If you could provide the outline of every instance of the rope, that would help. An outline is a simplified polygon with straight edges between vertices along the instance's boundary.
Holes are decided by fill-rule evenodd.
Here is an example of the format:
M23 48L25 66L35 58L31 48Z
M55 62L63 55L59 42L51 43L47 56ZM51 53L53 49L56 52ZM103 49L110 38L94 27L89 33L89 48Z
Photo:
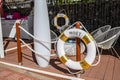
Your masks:
M60 13L64 12L66 15L67 13L65 9L63 9L58 12Z
M21 29L31 37L36 40L40 42L48 43L52 44L50 43L56 43L56 41L49 42L47 41L43 41L37 38L30 33L22 27L20 26L18 27Z
M100 62L101 56L98 48L97 45L96 41L94 41L95 44L97 48L96 47L98 54L98 61L94 64L90 65L92 66L95 66L99 64Z
M45 45L43 43L49 43L50 45L51 43L55 43L55 45L58 39L58 38L55 41L52 41L52 42L42 41L42 40L40 40L27 31L27 30L24 29L23 27L19 26L20 29L22 29L25 33L28 34L30 37L34 38L36 40L41 43L40 44L41 44L45 47L50 51L50 49ZM44 42L42 43L42 42Z
M21 39L19 40L29 49L33 52L40 57L44 59L48 62L50 62L45 58L43 58L45 57L41 55L36 51L34 50ZM54 56L53 54L52 56ZM49 49L49 51L50 51L50 50ZM47 54L47 56L48 56L48 55Z
M5 52L6 52L17 49L17 47L13 47L13 48L6 49ZM21 45L21 47L25 47L25 45ZM26 45L31 45L32 43L28 44Z
M70 71L69 67L68 69L67 67L68 72L73 75L77 75L78 74L86 72L83 70L79 70L75 72Z
M30 47L29 46L29 45L25 43L21 38L20 40L24 45L25 46L37 55L40 55L39 52L37 52ZM52 54L49 56L55 56L57 54ZM49 51L51 51L50 49ZM42 56L42 55L41 54L41 56Z
M74 23L65 30L67 30L71 28L73 28L76 23L80 23L81 24L81 28L84 28L86 32L88 32L89 33L82 23L79 21L77 21Z

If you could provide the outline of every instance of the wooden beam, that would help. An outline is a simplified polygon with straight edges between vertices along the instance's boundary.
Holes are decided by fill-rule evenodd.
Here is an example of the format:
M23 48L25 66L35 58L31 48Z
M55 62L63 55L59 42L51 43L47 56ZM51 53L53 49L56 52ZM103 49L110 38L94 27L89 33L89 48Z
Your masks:
M80 46L80 39L78 38L76 38L76 61L80 61L81 59L81 54L80 51L81 53L80 49L81 51ZM76 28L80 28L80 23L78 21L76 24Z
M20 30L19 25L20 25L17 21L16 26L16 31L17 43L17 47L18 57L18 61L19 65L22 65L22 57L21 48L20 35Z

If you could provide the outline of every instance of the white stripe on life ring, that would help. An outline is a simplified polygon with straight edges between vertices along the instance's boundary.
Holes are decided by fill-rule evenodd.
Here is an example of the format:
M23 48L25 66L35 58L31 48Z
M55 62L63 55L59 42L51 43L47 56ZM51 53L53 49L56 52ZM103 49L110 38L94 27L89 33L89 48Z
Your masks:
M58 29L60 30L62 26L67 26L69 23L69 19L65 14L61 13L60 13L56 15L54 19L54 26ZM57 19L61 17L65 19L65 24L61 26L59 26L57 22L59 20Z
M94 40L91 35L82 30L78 29L74 28L76 29L71 29L64 31L65 32L61 34L59 39L57 43L57 50L60 61L68 67L75 70L80 70L89 68L94 61L96 54L96 47L94 41ZM74 61L67 58L64 48L64 43L70 38L74 38L77 37L81 39L85 44L87 48L87 54L84 60L80 61L76 62L78 61Z

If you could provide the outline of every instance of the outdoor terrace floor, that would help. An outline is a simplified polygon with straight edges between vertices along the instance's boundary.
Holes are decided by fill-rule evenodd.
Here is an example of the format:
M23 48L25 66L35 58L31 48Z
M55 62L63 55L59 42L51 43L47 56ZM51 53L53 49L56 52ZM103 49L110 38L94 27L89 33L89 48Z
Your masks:
M88 68L90 69L85 70L85 72L81 74L81 78L82 78L86 80L120 80L120 60L116 57L112 55L111 54L110 52L106 51L105 50L101 56L101 60L100 62L97 66L93 67ZM65 66L61 63L57 57L58 56L55 56L51 57L50 64L48 67L44 68L39 67L35 62L34 57L33 59L32 53L28 48L24 47L22 48L23 58L23 66L26 66L27 67L36 69L50 72L54 72L55 73L64 75L69 76L75 77L75 75L71 75L67 70ZM2 61L18 65L17 58L17 51L16 49L11 51L6 52L6 54L5 58L1 59L0 60L1 61ZM63 78L58 78L54 76L51 76L42 74L42 75L37 76L33 75L38 79L43 80L67 80ZM16 46L16 42L7 40L5 42L4 40L4 45L5 49L11 48ZM11 68L5 66L1 66L0 64L0 67L4 67L9 69L15 71L19 72L19 70L17 71L17 69L15 70ZM118 53L120 54L120 48L117 48ZM25 73L29 73L27 72L23 73L22 71L22 75L28 75ZM0 75L0 80L4 80L2 75L1 77ZM6 80L14 80L9 78L9 79ZM22 79L17 79L20 80L24 80ZM1 71L0 74L1 76ZM21 71L20 72L21 74Z

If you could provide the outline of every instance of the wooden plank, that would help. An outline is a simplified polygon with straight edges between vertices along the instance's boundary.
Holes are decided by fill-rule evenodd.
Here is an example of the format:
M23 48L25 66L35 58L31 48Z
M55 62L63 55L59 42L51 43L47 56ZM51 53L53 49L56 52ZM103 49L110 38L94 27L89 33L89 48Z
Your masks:
M119 67L120 69L120 60L115 57L109 55L103 55L102 54L101 59L100 63L97 66L93 67L88 68L90 69L85 70L85 73L81 75L81 77L86 79L87 80L107 80L111 79L111 74L112 76L112 80L120 80L119 71L120 73ZM64 65L62 64L64 66L60 66L58 63L58 65L55 63L59 61L53 61L53 66L52 64L46 68L42 69L44 68L41 68L37 65L36 64L34 61L32 61L32 53L30 50L25 47L23 49L22 47L22 52L26 54L27 55L28 55L27 58L29 59L24 58L26 57L25 55L23 58L23 65L29 67L34 68L39 70L43 70L51 72L51 71L57 73L61 74L66 75L68 74L66 73L67 74L63 73L65 72ZM14 54L6 55L7 56L3 59L0 59L2 61L11 62L9 63L17 64L17 52L16 51L12 53ZM38 74L37 77L35 73L34 77L41 79L41 75L43 78L47 76L48 77L55 79L56 79L56 77L54 78L50 76ZM110 68L114 68L114 69L113 73L111 70L110 72L108 71L112 69ZM31 75L29 76L33 75L33 73L30 73L26 75ZM112 62L113 64L113 61L115 65L113 66ZM114 58L115 58L115 63L114 61L113 57ZM28 56L29 56L31 57L30 59ZM27 72L25 71L25 73L29 73ZM24 74L24 71L20 71L23 72ZM15 44L17 43L12 43ZM13 44L8 44L11 45ZM14 69L13 67L12 69ZM17 71L19 71L18 69ZM63 80L62 78L61 80ZM59 71L60 70L62 71Z
M82 77L86 80L99 80L101 79L92 78L86 77Z
M100 79L103 79L103 75L104 76L107 64L108 64L109 56L105 55L102 55L101 58L101 60L99 64L93 68L92 69L88 76L89 77Z
M104 78L104 80L112 80L113 76L113 74L115 63L115 57L114 56L110 56L110 57L106 70Z
M89 74L91 74L93 68L99 68L100 64L98 64L98 65L94 67L92 65L89 69L85 70L85 73L81 75L84 76L89 76ZM98 60L98 55L97 55L95 60L94 62L95 64Z
M98 78L102 80L103 80L105 73L105 72L107 68L110 57L109 55L103 55L102 57L105 59L102 59L101 65L95 76L97 77L95 78Z
M56 80L58 79L56 77L52 77L50 76L37 73L26 70L14 67L11 67L6 65L0 64L0 68L4 68L8 69L12 71L16 71L15 72L23 74L23 75L31 77L42 80ZM60 80L62 79L60 79L58 78ZM63 80L64 80L64 79L63 78Z
M90 69L84 70L86 71L82 74L80 75L83 77L87 77L88 76L92 69L92 67L88 68Z
M115 60L115 65L113 75L113 80L120 80L120 61L117 57Z

